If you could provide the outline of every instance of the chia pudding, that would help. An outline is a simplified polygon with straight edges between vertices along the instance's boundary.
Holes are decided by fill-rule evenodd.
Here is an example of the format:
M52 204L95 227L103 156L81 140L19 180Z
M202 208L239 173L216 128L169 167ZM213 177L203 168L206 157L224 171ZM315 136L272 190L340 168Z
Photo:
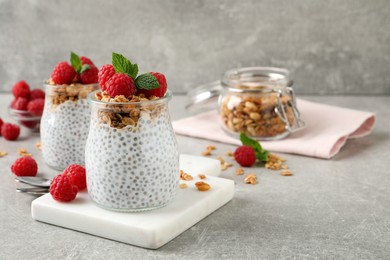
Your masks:
M176 139L173 131L168 110L168 101L172 98L169 90L163 98L138 102L104 102L97 98L102 93L96 92L89 95L92 110L89 135L87 140L85 158L87 174L87 182L88 192L92 200L100 206L109 210L130 212L148 210L161 207L173 200L177 194L179 182L179 156Z
M44 160L50 167L61 171L71 164L79 164L84 165L85 146L89 128L90 110L89 104L86 98L87 94L98 88L98 84L85 85L81 84L63 85L56 85L46 84L46 93L45 104L40 126L42 149L42 155Z

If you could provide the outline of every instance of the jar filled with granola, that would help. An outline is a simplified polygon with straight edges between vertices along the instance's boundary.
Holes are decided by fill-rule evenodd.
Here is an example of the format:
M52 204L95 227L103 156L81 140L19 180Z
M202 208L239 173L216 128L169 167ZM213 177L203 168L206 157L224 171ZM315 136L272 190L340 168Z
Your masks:
M98 205L108 210L128 212L149 210L161 207L173 200L177 194L179 182L179 154L176 140L171 123L168 104L173 94L168 90L162 98L154 96L147 98L143 95L134 95L128 98L122 95L112 98L104 92L96 91L88 96L92 111L90 121L90 129L86 146L86 163L88 192L92 200Z
M219 119L223 129L230 135L237 136L242 132L249 136L259 140L275 140L284 138L290 133L304 127L305 123L300 117L296 104L294 92L291 87L292 83L289 78L289 74L288 70L278 68L266 67L250 67L230 70L225 73L221 81L222 89L219 99Z
M89 129L90 107L86 98L89 93L99 88L99 84L85 84L77 83L58 85L50 81L44 84L46 96L45 97L45 104L40 127L42 150L42 155L46 164L57 170L62 170L71 164L79 164L84 165L85 145Z

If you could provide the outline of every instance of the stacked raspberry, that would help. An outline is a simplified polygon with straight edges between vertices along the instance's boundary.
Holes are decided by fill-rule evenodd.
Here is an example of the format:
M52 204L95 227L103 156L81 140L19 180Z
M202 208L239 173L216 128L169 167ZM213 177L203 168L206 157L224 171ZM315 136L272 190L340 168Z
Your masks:
M158 97L163 97L167 90L167 84L165 76L163 74L156 72L151 72L139 75L138 74L138 65L133 63L121 54L113 53L112 56L112 64L107 64L101 67L98 74L98 81L102 91L106 93L113 98L117 96L122 95L128 98L134 95L138 95L142 94L149 98L153 96Z
M67 85L74 83L89 84L93 84L98 82L98 69L90 59L84 56L79 57L76 53L71 52L71 56L70 60L71 64L65 61L58 63L55 67L51 75L51 83L62 85L64 84Z
M14 99L11 103L11 108L22 111L27 111L34 116L41 116L43 112L44 103L45 95L44 91L38 88L31 90L28 84L23 80L21 80L14 85L12 89L12 94L13 92Z
M82 190L86 188L86 171L84 167L80 165L76 164L72 164L65 169L62 174L55 176L52 181L50 187L50 193L55 200L62 202L67 202L71 201L75 199L78 191Z

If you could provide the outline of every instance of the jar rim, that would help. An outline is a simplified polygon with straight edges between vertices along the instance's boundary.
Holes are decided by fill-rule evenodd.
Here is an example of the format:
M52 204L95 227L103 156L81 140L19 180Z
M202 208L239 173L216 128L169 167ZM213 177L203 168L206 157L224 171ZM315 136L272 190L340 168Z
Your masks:
M154 100L142 101L135 102L131 101L125 102L109 102L105 101L97 100L95 94L102 91L99 89L89 93L87 97L88 101L92 104L107 105L133 105L144 106L166 102L166 103L171 100L172 96L172 91L168 88L164 96Z
M223 87L227 88L231 91L239 92L246 91L262 91L267 92L282 88L290 84L291 85L289 78L289 70L283 68L271 67L242 67L244 68L233 69L226 71L223 75L221 82Z

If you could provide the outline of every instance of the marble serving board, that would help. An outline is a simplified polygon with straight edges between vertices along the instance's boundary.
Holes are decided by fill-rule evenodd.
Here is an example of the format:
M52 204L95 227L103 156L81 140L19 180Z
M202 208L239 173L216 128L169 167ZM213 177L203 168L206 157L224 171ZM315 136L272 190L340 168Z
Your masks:
M217 177L220 172L220 162L216 160L202 157L187 155L181 155L179 168L193 175L194 180L183 182L189 185L186 189L180 189L175 200L163 208L150 211L134 213L123 213L110 211L100 208L90 200L87 192L80 192L74 201L67 203L54 201L49 193L32 201L32 216L35 220L83 232L145 248L156 249L162 246L213 212L231 200L234 195L234 181ZM198 173L204 173L206 177L205 181L211 185L211 190L204 192L199 192L193 184L199 180Z

